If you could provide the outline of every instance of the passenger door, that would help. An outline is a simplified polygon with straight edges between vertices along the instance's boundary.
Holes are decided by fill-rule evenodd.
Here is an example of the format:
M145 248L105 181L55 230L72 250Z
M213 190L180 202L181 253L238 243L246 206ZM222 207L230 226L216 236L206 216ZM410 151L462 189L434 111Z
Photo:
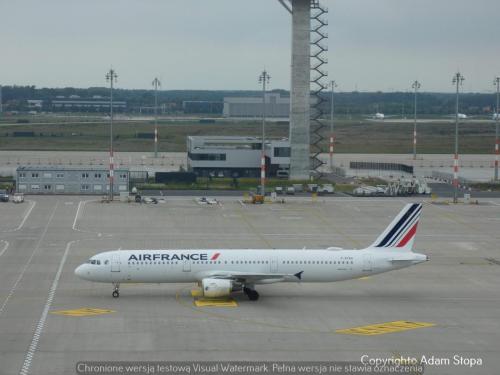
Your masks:
M111 272L120 272L120 254L112 254L111 259Z
M273 273L277 273L278 271L278 259L276 257L272 257L274 258L271 258L270 272Z

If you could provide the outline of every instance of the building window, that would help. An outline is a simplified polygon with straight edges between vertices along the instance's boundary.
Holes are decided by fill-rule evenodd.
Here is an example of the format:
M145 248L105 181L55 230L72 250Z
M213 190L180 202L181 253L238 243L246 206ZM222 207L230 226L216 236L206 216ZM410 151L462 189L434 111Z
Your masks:
M52 178L52 173L46 172L43 174L44 179L45 178Z
M102 176L102 174L100 173L95 173L94 176L96 179L100 179Z
M26 173L24 172L20 172L19 174L19 178L25 178L26 177Z
M44 190L51 190L52 188L53 187L49 184L45 184L44 186Z
M25 191L27 187L28 186L24 184L20 184L19 186L18 184L18 190L21 191Z
M89 173L85 173L87 172L83 173L82 172L81 176L84 180L85 179L89 178Z
M31 176L33 178L38 178L39 177L39 173L32 173Z
M102 186L100 185L94 185L94 191L102 191Z
M274 150L274 157L290 157L290 147L275 147Z
M119 191L126 191L127 189L126 185L119 185Z
M64 173L56 173L56 178L64 178Z
M120 174L119 177L124 180L126 180L127 176L126 174Z
M87 184L82 184L81 187L81 191L88 191L90 188L91 187Z
M59 191L63 191L65 187L64 185L60 184L59 184L55 186L55 189Z
M40 188L41 187L37 184L33 184L32 186L31 184L31 190L39 190Z
M189 153L188 155L189 159L193 160L212 161L226 161L226 154L211 154L193 153Z

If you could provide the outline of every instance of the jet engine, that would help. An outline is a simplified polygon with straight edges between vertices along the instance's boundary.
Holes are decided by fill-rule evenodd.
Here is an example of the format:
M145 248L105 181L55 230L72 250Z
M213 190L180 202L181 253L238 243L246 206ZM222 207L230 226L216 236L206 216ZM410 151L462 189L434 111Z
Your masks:
M232 280L211 278L207 278L202 280L202 284L203 294L205 297L212 298L228 296L231 292L233 288L233 284Z

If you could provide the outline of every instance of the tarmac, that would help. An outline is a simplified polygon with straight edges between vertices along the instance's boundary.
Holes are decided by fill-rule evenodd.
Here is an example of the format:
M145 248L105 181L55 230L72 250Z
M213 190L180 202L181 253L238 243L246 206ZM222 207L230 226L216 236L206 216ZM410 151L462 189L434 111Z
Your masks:
M24 204L0 203L0 374L73 374L78 361L209 361L230 360L253 361L358 361L365 355L371 358L416 357L451 358L451 365L428 365L424 374L497 374L500 363L500 199L481 200L479 205L426 204L417 235L415 250L430 256L431 260L425 264L376 276L331 284L274 284L259 287L260 299L254 303L237 293L231 306L197 307L188 284L122 285L120 299L111 298L112 286L79 280L73 270L95 253L111 249L142 248L266 248L276 251L283 248L324 248L331 246L362 248L371 243L409 199L321 197L314 201L306 197L287 198L286 204L247 205L233 197L220 197L218 205L200 205L190 196L168 197L165 203L154 205L99 202L92 197L64 196L28 196ZM481 365L453 365L454 355L481 360Z

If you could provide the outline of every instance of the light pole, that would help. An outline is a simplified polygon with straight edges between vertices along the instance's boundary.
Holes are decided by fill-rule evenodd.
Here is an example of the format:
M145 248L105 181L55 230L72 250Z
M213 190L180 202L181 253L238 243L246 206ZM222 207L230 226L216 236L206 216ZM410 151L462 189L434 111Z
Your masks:
M499 126L500 112L499 108L500 102L500 76L497 76L494 81L494 85L496 86L496 109L494 114L495 124L495 162L494 181L498 181L498 175L499 153L500 142L499 137Z
M114 83L117 79L117 75L114 69L110 69L106 76L106 81L110 82L110 149L109 172L109 200L113 202L114 193L113 188L114 190L114 157L113 152L114 154L113 147L113 91Z
M157 116L157 112L158 100L157 95L158 87L162 85L158 78L155 77L152 83L153 86L155 91L155 106L154 110L155 118L154 141L154 157L157 158L158 148L158 131Z
M455 150L453 168L453 175L454 197L453 202L458 204L458 139L459 109L459 89L465 79L461 73L457 72L454 76L452 81L455 86L456 84L456 105L455 128Z
M265 98L266 94L266 84L270 82L270 77L266 70L264 70L259 77L259 83L262 83L262 133L261 166L261 195L265 198L265 184L266 172L265 151L265 134L266 112L266 102Z
M3 113L3 103L2 99L3 101L2 94L2 85L0 85L0 115L4 114Z
M335 80L330 81L331 93L331 103L330 124L330 143L329 147L330 169L332 173L334 169L333 164L333 156L335 139L334 130L334 94L335 88L339 86L336 84Z
M414 90L414 121L413 142L413 160L416 160L417 156L417 93L421 86L420 82L417 81L419 80L415 80L412 85L412 87Z

